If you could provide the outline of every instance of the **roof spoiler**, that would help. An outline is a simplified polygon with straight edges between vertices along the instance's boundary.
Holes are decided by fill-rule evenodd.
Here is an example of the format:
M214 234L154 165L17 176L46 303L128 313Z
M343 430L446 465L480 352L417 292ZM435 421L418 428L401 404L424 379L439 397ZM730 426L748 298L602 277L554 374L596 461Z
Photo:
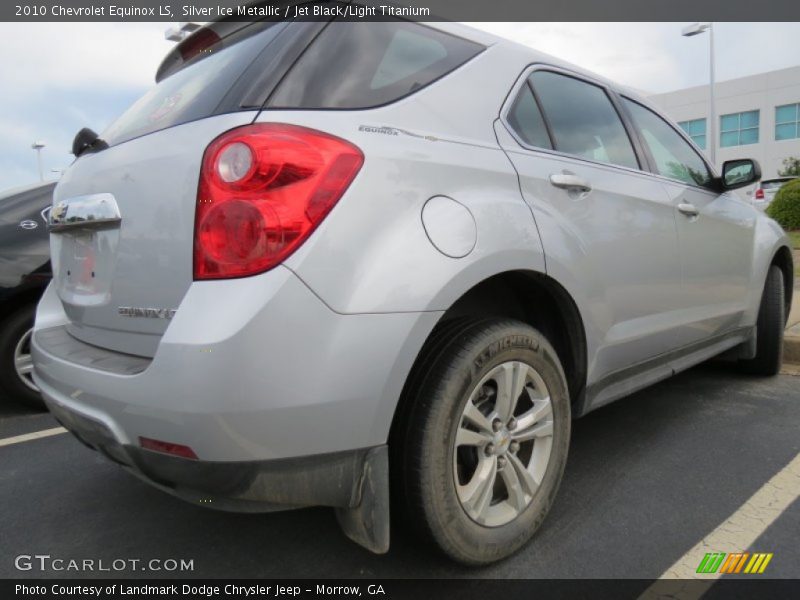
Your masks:
M230 35L246 27L252 23L246 22L216 21L204 25L178 43L165 57L158 68L155 77L156 84L183 68L187 63L211 47L217 44Z
M202 54L211 47L258 21L283 21L283 18L270 17L261 19L253 19L247 20L243 17L231 16L208 22L181 41L166 55L156 72L155 81L158 83L181 69L189 62ZM337 4L348 4L353 0L286 0L275 2L266 2L262 0L247 3L246 7L254 7L264 5L280 8L280 13L285 14L284 8L289 6L326 3Z

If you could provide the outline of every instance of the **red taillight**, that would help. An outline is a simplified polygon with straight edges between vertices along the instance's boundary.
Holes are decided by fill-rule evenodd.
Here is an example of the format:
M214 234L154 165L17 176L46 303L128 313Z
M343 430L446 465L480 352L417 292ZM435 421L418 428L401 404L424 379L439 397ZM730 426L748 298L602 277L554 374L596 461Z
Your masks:
M756 189L755 194L755 198L758 199L763 200L765 196L764 191L764 190L760 187Z
M330 211L350 184L365 160L360 150L348 142L321 132L293 125L264 123L249 125L226 132L211 143L204 154L199 185L195 220L194 279L213 279L243 277L263 272L279 264L300 246Z
M189 459L197 460L198 458L194 451L190 447L183 445L142 437L139 437L140 446L145 449Z

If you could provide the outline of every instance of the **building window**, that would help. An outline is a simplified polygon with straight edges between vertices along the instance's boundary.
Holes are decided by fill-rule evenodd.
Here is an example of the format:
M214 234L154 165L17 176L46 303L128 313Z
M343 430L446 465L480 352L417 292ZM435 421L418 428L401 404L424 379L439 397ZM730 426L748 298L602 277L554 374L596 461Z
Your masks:
M776 107L776 113L775 140L784 140L800 138L800 103L795 103Z
M699 148L704 149L706 148L706 119L704 118L679 122L678 124L691 138Z
M721 127L720 143L721 147L727 147L758 143L759 141L759 110L723 115L720 120Z

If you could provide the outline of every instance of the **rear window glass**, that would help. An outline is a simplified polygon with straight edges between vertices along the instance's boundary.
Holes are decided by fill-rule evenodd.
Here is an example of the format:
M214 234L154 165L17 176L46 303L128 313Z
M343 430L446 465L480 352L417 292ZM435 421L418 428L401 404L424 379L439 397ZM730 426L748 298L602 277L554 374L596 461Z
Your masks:
M328 25L292 68L267 102L269 108L327 109L368 108L392 102L410 94L438 79L464 63L484 49L481 45L414 23L402 21L383 22L334 22Z
M248 31L242 31L231 40L226 38L204 50L178 71L162 80L152 88L115 121L101 136L110 146L166 128L212 115L240 76L256 57L275 37L285 24L259 23L248 27Z

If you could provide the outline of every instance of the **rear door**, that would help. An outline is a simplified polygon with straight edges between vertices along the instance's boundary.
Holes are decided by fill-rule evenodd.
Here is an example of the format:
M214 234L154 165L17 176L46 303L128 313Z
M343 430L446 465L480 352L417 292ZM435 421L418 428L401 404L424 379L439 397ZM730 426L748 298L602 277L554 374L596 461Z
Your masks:
M741 324L748 296L753 258L756 213L750 205L731 192L721 194L715 190L714 176L705 161L678 130L653 111L632 100L624 98L623 102L640 132L656 172L661 177L676 215L682 280L682 296L680 304L680 322L675 331L676 341L681 346L693 344L734 329Z
M505 124L517 140L501 141L519 174L523 195L533 210L543 242L548 273L569 286L574 297L581 299L590 345L594 339L597 347L590 347L589 383L609 374L672 349L673 310L679 295L680 277L674 210L659 182L641 171L634 141L629 138L618 109L604 85L546 67L532 69L512 93L513 102L504 110Z

